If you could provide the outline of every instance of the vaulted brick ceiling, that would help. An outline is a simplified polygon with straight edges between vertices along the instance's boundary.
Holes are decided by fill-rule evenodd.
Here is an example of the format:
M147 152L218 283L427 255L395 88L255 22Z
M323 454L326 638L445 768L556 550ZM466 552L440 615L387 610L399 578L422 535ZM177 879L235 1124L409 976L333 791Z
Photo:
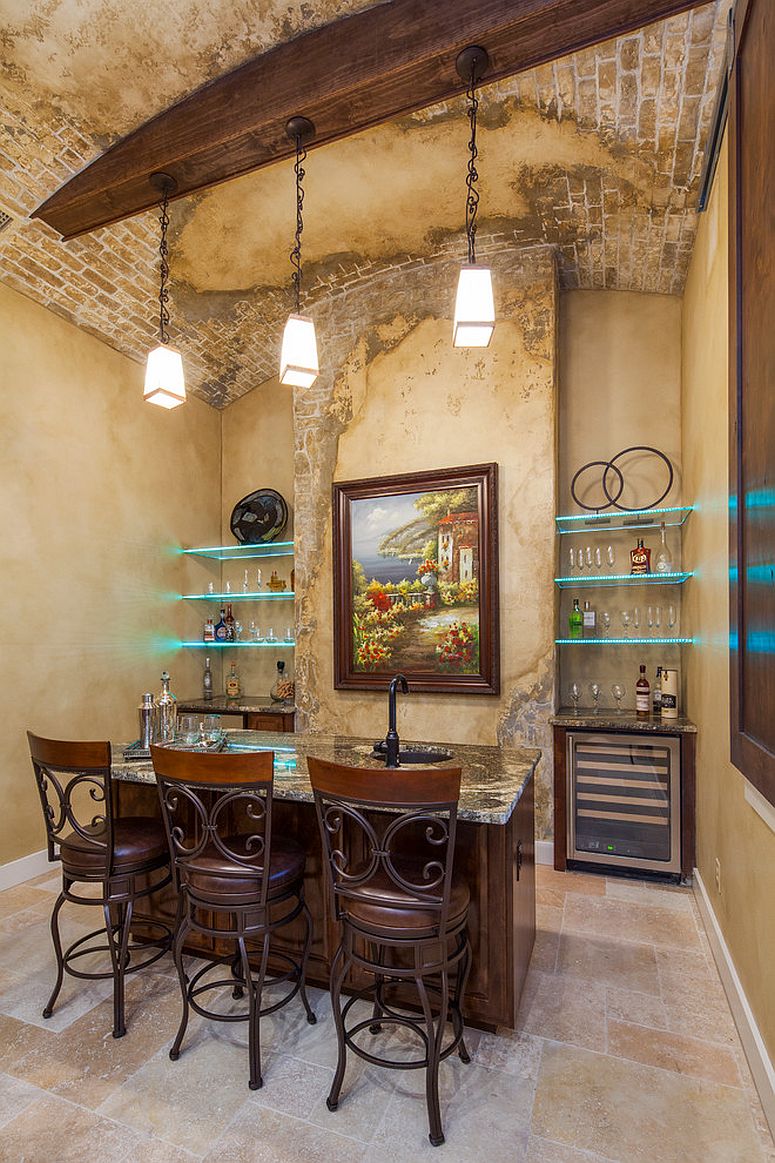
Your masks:
M43 223L26 219L30 211L113 141L200 84L302 30L372 5L352 0L315 0L302 6L271 0L248 0L237 7L219 0L189 0L165 7L143 1L117 6L110 0L36 0L21 11L18 0L0 0L0 63L4 132L0 155L0 207L12 220L0 234L1 279L140 362L155 338L158 225L152 212L65 244ZM482 89L480 124L481 170L480 255L514 247L555 248L562 286L681 294L693 245L699 175L723 58L727 2L717 2ZM462 100L431 108L309 153L304 243L306 309L387 267L464 254L462 234L467 127ZM191 390L217 407L226 405L275 374L281 327L290 302L288 254L293 227L292 166L286 161L172 205L173 339L183 353Z

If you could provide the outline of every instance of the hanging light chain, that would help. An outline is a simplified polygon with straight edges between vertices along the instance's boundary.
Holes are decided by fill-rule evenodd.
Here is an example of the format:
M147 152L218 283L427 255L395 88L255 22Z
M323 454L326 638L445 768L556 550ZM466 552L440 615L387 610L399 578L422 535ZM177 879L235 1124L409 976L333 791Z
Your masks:
M159 320L159 335L161 344L167 344L169 340L168 328L170 321L170 316L168 306L169 294L168 287L169 273L167 233L169 222L168 206L169 202L169 186L165 185L161 202L159 221L161 228L161 235L159 247L160 263Z
M476 142L477 118L479 103L476 93L476 71L472 63L470 82L467 92L468 106L467 114L470 124L469 157L466 182L467 189L466 206L466 231L468 246L468 261L473 265L476 261L475 247L477 226L476 221L480 196L476 186L479 176L476 166L478 151Z
M295 243L290 255L290 260L294 269L292 279L294 288L296 313L300 314L300 301L302 274L301 263L301 238L303 230L303 214L304 192L302 183L305 176L303 165L308 153L302 143L302 136L298 133L295 138L296 146L296 159L294 168L296 183L296 220Z

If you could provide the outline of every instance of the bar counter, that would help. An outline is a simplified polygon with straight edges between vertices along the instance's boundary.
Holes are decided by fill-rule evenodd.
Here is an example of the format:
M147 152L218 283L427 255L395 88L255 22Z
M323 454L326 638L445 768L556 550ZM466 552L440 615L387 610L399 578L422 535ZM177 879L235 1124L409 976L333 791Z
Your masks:
M452 751L452 758L439 766L460 766L463 771L454 866L467 882L472 896L468 919L474 960L463 1008L466 1022L487 1029L515 1027L520 997L535 939L534 822L533 776L541 752L535 749L476 746L425 741L420 744ZM307 976L310 983L328 988L330 966L340 938L323 875L320 839L306 764L308 754L342 763L384 769L384 761L370 757L374 740L354 737L240 731L227 733L231 746L272 750L275 754L273 830L296 841L306 851L305 895L313 916L314 934ZM148 761L124 761L122 745L113 744L113 772L118 810L126 815L159 812L153 767ZM162 897L154 897L152 915L174 921L177 900L169 891ZM302 927L297 934L290 925L289 949L302 943ZM347 983L350 990L362 986L356 975Z

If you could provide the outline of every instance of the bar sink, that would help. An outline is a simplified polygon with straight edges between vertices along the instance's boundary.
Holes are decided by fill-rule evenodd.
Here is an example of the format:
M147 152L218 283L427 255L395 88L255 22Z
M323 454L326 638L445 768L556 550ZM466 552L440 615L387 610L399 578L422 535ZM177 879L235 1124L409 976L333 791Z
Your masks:
M398 760L399 765L407 764L422 765L449 761L452 757L452 751L418 745L408 747L399 747ZM375 743L372 753L372 758L382 758L387 760L387 753L386 742L382 740Z

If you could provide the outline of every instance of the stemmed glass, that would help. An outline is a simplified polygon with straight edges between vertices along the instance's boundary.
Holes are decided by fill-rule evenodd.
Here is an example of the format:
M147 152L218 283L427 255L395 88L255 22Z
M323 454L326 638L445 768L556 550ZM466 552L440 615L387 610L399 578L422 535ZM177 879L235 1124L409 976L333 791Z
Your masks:
M633 618L633 625L636 631L640 628L640 612L639 607L636 606L633 611L632 620Z
M596 681L589 682L589 690L593 705L593 714L599 714L599 701L601 693L601 685Z
M675 605L669 605L667 611L667 624L670 631L672 632L677 623L677 611Z
M629 637L629 629L631 620L631 616L629 610L622 610L620 613L620 617L622 624L624 637Z
M580 573L584 573L584 553L582 548L577 549L577 566Z
M572 575L575 568L576 560L574 547L569 548L569 574Z
M574 707L574 714L578 715L578 706L581 695L581 690L579 684L576 682L572 682L569 686L569 695Z
M608 638L610 633L611 619L609 612L604 610L601 613L600 617L603 630L603 637Z
M594 552L594 562L596 570L600 570L602 566L602 557L601 550L599 545L596 545Z
M654 609L650 604L647 609L647 621L649 629L649 633L650 637L653 637L654 629Z
M622 712L621 703L626 694L626 689L623 683L613 683L611 687L611 691L616 703L616 713L621 714Z
M593 551L591 545L587 545L585 549L585 559L587 568L591 571L593 564Z
M661 621L662 611L660 605L655 608L655 625L658 637L661 627Z
M613 544L608 544L606 551L606 558L608 566L612 568L614 567L616 559L615 550Z

